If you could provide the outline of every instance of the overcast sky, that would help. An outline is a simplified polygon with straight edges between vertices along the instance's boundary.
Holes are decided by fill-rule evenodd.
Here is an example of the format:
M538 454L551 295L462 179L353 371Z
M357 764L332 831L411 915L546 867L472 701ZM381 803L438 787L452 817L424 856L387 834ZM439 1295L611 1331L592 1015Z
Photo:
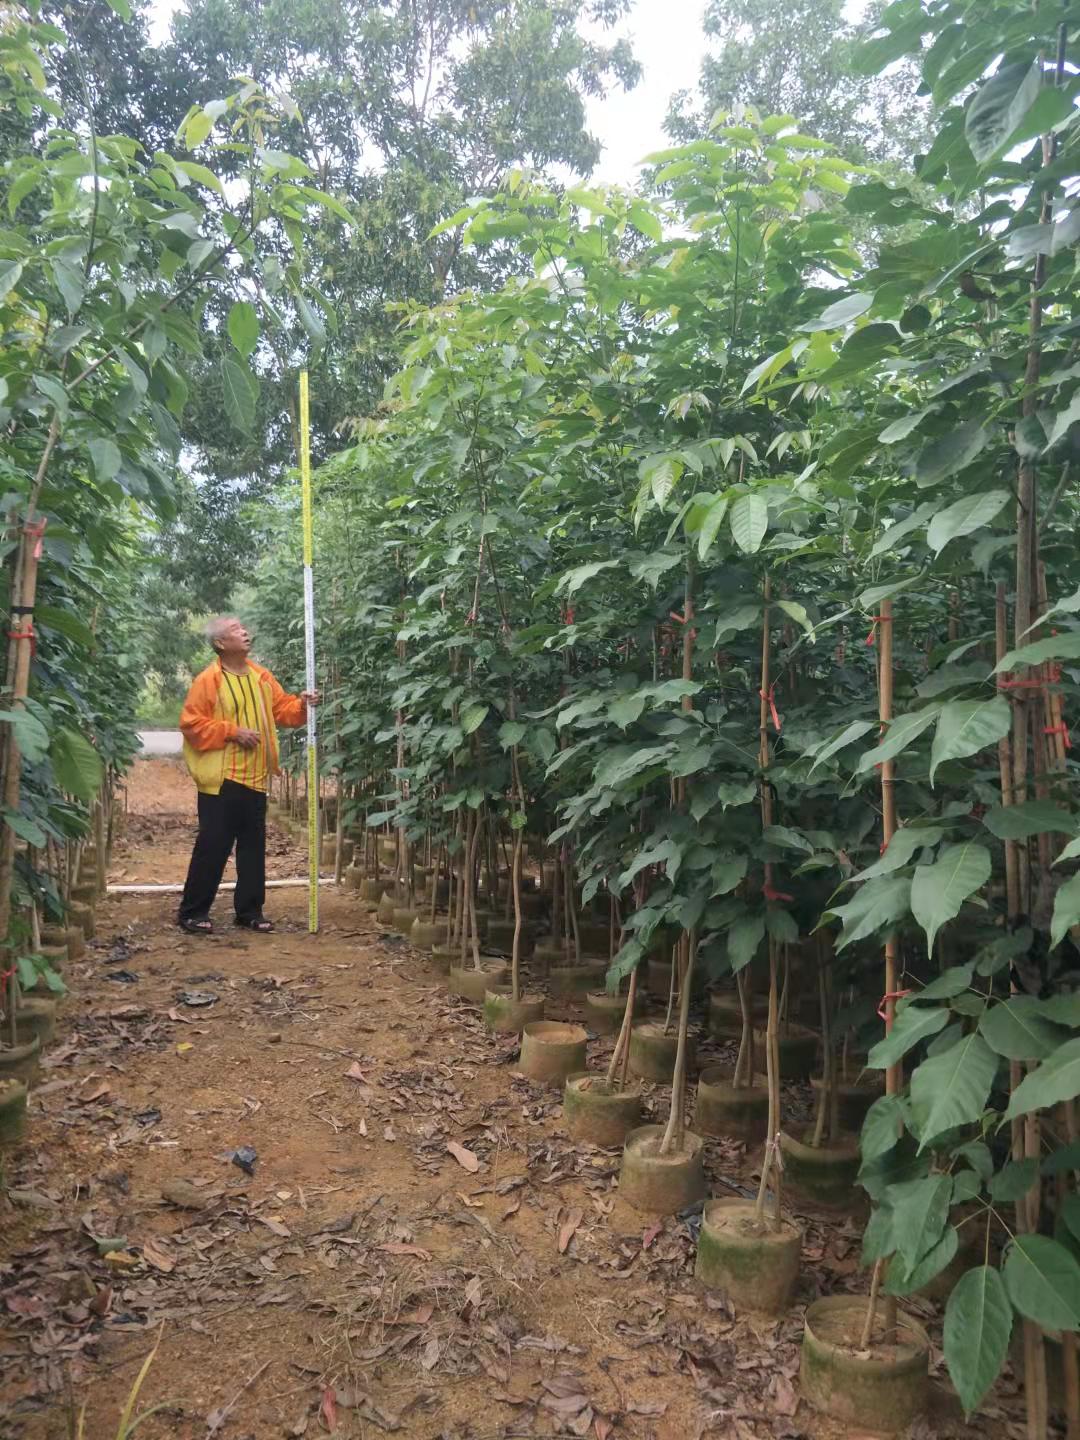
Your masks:
M605 98L588 101L588 128L601 142L605 150L592 180L630 184L635 178L639 160L667 143L662 127L672 93L696 84L704 42L701 25L706 0L634 0L630 15L612 32L596 31L598 38L613 34L627 36L644 71L641 81L629 94L616 89ZM165 37L171 15L180 0L152 0L154 39ZM849 15L860 14L867 0L849 0L845 8Z

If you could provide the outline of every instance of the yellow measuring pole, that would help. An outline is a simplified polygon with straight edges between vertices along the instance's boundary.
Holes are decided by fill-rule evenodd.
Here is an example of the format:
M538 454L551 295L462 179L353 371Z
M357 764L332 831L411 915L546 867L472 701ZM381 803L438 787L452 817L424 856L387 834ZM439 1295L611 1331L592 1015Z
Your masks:
M309 692L316 690L315 671L313 568L313 527L311 493L310 439L308 373L304 370L300 375L300 462L302 498L304 616L306 688ZM316 711L309 706L307 716L308 861L309 869L309 932L313 934L318 930L319 837L318 830L318 781Z

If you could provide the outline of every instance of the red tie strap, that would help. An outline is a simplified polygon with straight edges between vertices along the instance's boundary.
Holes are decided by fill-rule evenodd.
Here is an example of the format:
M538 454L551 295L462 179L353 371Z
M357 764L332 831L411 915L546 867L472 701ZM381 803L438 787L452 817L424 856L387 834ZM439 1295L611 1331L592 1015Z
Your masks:
M1067 726L1064 722L1051 726L1044 727L1043 733L1047 735L1062 735L1064 738L1064 749L1071 749L1071 737Z
M773 726L778 734L782 731L782 723L777 710L774 694L775 684L770 684L769 688L767 692L763 689L759 689L759 697L766 701L769 709Z
M889 1000L895 1002L904 997L912 993L910 989L904 989L891 992L886 992L882 998L877 1011L879 1018L888 1024L889 1016L887 1008Z
M874 646L876 639L876 630L879 625L884 624L891 623L891 617L886 615L876 614L871 617L872 623L872 627L864 643L868 646Z
M794 903L794 898L792 895L776 890L771 884L767 883L763 887L763 896L767 902L773 902L780 901L790 903Z

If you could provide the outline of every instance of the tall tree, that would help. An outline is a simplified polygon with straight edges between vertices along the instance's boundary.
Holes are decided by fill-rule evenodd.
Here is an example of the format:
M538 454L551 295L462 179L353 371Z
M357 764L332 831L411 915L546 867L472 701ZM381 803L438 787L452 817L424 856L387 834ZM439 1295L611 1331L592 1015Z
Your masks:
M907 159L926 134L927 105L916 96L919 80L916 70L904 61L887 75L869 77L860 73L859 47L876 28L883 3L874 3L856 24L845 19L846 0L708 0L702 28L713 44L703 59L696 93L682 91L673 98L667 129L675 138L686 139L705 133L714 113L727 114L740 104L751 105L763 115L790 114L799 120L806 133L830 141L846 154L878 161Z

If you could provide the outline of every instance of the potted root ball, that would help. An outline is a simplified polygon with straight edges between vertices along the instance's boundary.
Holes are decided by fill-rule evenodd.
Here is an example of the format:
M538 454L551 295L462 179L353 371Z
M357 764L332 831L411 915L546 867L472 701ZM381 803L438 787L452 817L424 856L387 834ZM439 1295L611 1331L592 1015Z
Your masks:
M780 1137L784 1168L796 1194L826 1208L841 1209L859 1206L861 1193L856 1183L860 1160L857 1136L843 1132L840 1124L837 1063L831 1028L833 993L831 970L826 953L821 953L818 976L824 1062L822 1077L816 1089L816 1111L814 1123L801 1140L785 1134Z
M479 1005L483 1005L487 991L507 984L511 970L501 957L480 954L480 938L475 900L474 875L478 840L482 825L479 819L470 814L467 824L459 947L457 963L451 963L448 975L448 991Z
M585 1007L589 1026L599 1034L621 1033L628 999L628 992L620 990L614 993L599 989L589 991L585 997ZM648 1009L648 1000L643 991L642 986L634 986L633 1018L640 1018Z
M768 1091L768 1128L757 1201L734 1198L713 1199L705 1204L694 1273L703 1283L722 1292L738 1309L773 1315L782 1314L790 1304L798 1279L802 1237L800 1229L782 1215L777 1139L780 1128L780 1079L777 1052L778 1008L776 940L769 938L770 972L769 1007L765 1048ZM774 1178L772 1205L767 1205L770 1178Z
M880 1310L876 1302L881 1261L875 1269L870 1300L856 1295L833 1295L816 1300L806 1311L799 1384L804 1397L814 1408L836 1420L849 1430L895 1433L904 1431L926 1408L929 1385L928 1371L930 1343L926 1332L914 1318L901 1312L893 1318Z
M27 1085L17 1078L5 1077L0 1072L0 1149L17 1144L25 1137L27 1126Z
M513 910L513 931L511 937L511 958L508 994L489 987L484 996L484 1019L489 1028L498 1033L520 1033L528 1026L544 1020L545 999L542 994L523 995L521 985L521 962L524 940L524 913L522 903L522 869L525 822L524 797L519 768L517 746L511 748L511 776L515 807L510 885ZM511 695L510 712L515 713Z
M699 1133L710 1136L729 1137L751 1143L761 1143L768 1133L769 1097L767 1088L756 1084L753 1018L755 1013L745 970L736 976L738 1002L740 1007L740 1042L734 1069L729 1077L723 1066L710 1066L701 1072L697 1089L694 1122ZM762 1017L767 1025L767 1002Z
M573 1139L608 1147L622 1145L630 1131L639 1125L641 1116L641 1095L639 1087L627 1085L627 1068L631 1028L638 992L638 972L636 968L631 977L628 993L622 998L623 1016L617 1041L606 1074L580 1071L567 1076L564 1092L564 1116L568 1132Z
M666 1126L642 1126L630 1132L625 1141L619 1181L620 1194L637 1209L650 1214L673 1214L705 1197L706 1186L703 1163L704 1141L686 1127L686 1081L689 1053L689 1011L692 975L697 948L697 934L695 929L682 937L678 951L680 995L670 1113ZM631 1032L631 1068L633 1039Z

